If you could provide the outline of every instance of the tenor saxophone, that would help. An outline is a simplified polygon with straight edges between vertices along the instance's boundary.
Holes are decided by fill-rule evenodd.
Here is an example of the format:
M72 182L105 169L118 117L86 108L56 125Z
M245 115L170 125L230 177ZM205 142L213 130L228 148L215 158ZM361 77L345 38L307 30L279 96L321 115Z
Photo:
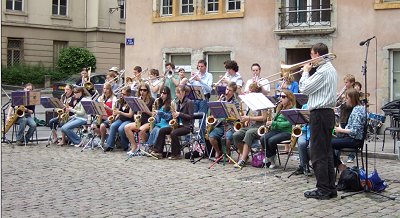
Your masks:
M178 127L178 122L176 118L175 118L169 121L170 128L171 127L173 129L179 128ZM176 108L175 103L176 102L172 101L171 106L171 112L174 113L176 112Z
M153 129L155 125L155 120L156 120L154 116L152 116L148 118L149 126L150 124L150 131L149 129L150 133ZM157 98L154 102L152 106L152 114L154 114L156 110L159 98Z
M14 114L13 113L7 121L7 122L2 130L4 134L8 132L9 130L18 119L25 116L25 106L21 105L22 106L17 107Z

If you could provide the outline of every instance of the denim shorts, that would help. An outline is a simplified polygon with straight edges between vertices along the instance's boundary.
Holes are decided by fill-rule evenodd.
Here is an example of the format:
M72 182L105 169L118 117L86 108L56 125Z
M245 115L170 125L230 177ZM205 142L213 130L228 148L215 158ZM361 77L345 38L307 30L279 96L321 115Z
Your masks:
M225 132L223 127L216 127L218 128L214 128L209 135L209 138L215 138L220 139L224 135L224 131ZM233 138L233 132L234 131L230 130L226 132L226 137L228 140L232 140Z

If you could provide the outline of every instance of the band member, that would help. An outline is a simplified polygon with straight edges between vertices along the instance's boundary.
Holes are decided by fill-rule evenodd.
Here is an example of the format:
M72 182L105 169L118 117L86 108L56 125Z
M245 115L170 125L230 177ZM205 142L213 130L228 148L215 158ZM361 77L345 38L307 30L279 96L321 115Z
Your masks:
M158 77L160 77L159 72L157 69L151 69L150 72L149 79L149 83L151 90L151 97L154 99L156 99L161 87L162 80Z
M186 135L190 133L190 128L192 125L194 110L193 102L185 96L189 93L189 89L185 86L178 86L176 90L177 101L176 107L172 109L172 113L173 121L176 122L176 127L169 126L167 127L161 128L158 134L154 148L154 152L153 153L156 157L161 158L165 143L165 136L170 134L171 140L171 155L168 159L172 160L181 159L180 150L181 152L181 147L179 137Z
M347 125L343 128L339 126L334 128L336 133L342 133L342 137L337 137L332 139L332 145L333 149L349 148L350 147L355 146L360 143L363 139L364 127L366 124L366 112L365 107L361 105L359 92L356 90L351 88L346 91L346 104L353 109L349 117ZM337 169L341 172L347 168L340 160L340 156L335 153L334 158L334 164Z
M303 71L299 87L301 92L309 96L308 103L310 111L310 129L311 133L310 144L310 155L312 164L317 182L315 191L307 191L303 194L307 198L328 199L337 197L337 191L335 185L335 177L333 157L333 150L331 144L332 134L332 130L335 124L335 116L332 108L335 106L337 85L338 78L337 73L330 61L320 64L312 76L308 76L313 64L307 64L303 67ZM312 58L317 58L328 53L328 48L324 43L319 43L312 46L310 54Z
M68 84L66 86L65 84L64 93L61 97L61 101L65 107L64 109L64 111L66 107L72 107L73 105L73 89L72 85ZM58 124L61 127L63 124L60 119L61 119L61 115L58 116L53 118L49 120L49 126L52 131L53 139L52 143L54 143L54 144L58 142L57 129ZM64 136L66 135L62 134L63 139L61 140L66 141ZM69 116L73 116L73 113L70 113Z
M190 84L194 86L201 86L204 96L205 100L194 100L195 108L195 112L203 112L204 114L208 114L208 102L211 94L212 88L213 77L211 73L207 72L207 62L204 60L199 60L197 65L198 71L198 72L193 74L191 79L189 81ZM205 142L204 138L205 130L205 122L203 122L200 128L201 132L200 130L201 140L200 138L201 144Z
M163 80L161 85L161 89L163 89L163 87L167 87L170 89L171 93L172 99L175 99L175 90L177 86L178 86L180 81L177 75L175 75L175 65L169 62L165 64L166 71L165 71Z
M280 113L281 110L296 108L296 100L294 95L291 91L284 89L281 93L280 97L281 101L276 109L276 114L272 121L266 121L266 126L270 127L270 131L264 134L260 139L262 152L265 148L266 159L265 163L270 169L275 168L275 160L277 148L277 144L280 142L291 139L292 125L285 116Z
M109 71L106 76L106 82L110 83L112 87L112 91L114 92L119 86L117 79L118 73L118 69L117 67L113 67L109 69Z
M88 75L88 70L85 66L84 68L82 68L80 73L81 75L81 80L80 84L77 85L84 86L85 83L90 81L89 74Z
M142 72L142 68L139 66L135 66L133 70L133 73L134 75L132 79L133 79L130 89L131 87L131 93L133 93L135 95L137 93L139 84L140 84L141 81L142 83L142 76L141 78ZM128 82L127 80L126 82Z
M172 118L171 105L172 102L170 89L168 87L164 87L162 91L161 92L161 96L157 99L155 104L156 106L156 111L153 111L153 112L152 116L156 118L156 122L154 127L150 134L149 139L148 137L147 143L150 147L154 147L160 130L162 128L168 127L169 126L169 122ZM157 152L152 152L152 156L153 155L157 157L162 157L162 154Z
M102 147L104 144L104 142L106 138L107 130L110 126L110 124L108 118L109 117L113 115L113 109L116 108L117 101L117 97L113 94L111 83L106 82L103 86L103 95L102 95L98 98L98 102L100 102L104 104L105 112L106 110L107 115L102 117L101 119L101 123L96 123L99 128L99 132L96 134L100 135L101 143Z
M149 119L152 115L152 109L155 99L153 98L152 97L150 93L150 89L149 85L142 82L139 87L139 92L137 93L137 97L141 98L145 103L150 111L149 113L145 112L141 112L140 126L137 126L137 123L135 122L130 123L125 126L124 130L127 137L131 145L131 150L126 154L130 155L134 155L137 153L138 147L136 142L134 138L134 133L135 131L139 131L139 133L138 138L139 136L141 142L146 142L147 140L147 133L150 129L150 125L148 121Z
M24 112L24 116L17 119L16 123L19 124L19 128L17 132L16 139L16 144L19 146L26 145L32 137L35 131L37 126L32 115L33 114L34 114L35 109L35 105L27 105L29 106L25 106ZM11 105L13 106L9 107L7 119L6 124L14 112L14 108L20 106L16 105ZM29 92L33 90L33 86L31 83L27 83L26 85L25 83L24 91L25 91ZM24 136L26 126L30 127L29 128L26 134Z
M253 78L248 80L246 83L244 91L245 93L249 93L249 88L250 84L254 83L258 83L258 85L262 87L262 92L264 95L268 95L270 91L270 83L268 79L261 78L261 67L258 63L254 63L253 65L252 63L251 69L253 76Z
M243 84L243 80L241 76L238 72L239 68L237 62L233 60L228 60L224 62L225 64L226 74L220 79L220 83L215 85L218 85L227 86L229 82L235 82L237 86L237 93L240 95Z
M110 126L109 133L109 135L106 141L106 147L104 151L107 152L112 151L114 147L116 138L116 134L118 133L120 137L120 142L123 147L123 150L126 151L129 149L129 142L126 136L124 129L125 125L129 124L132 120L133 116L133 112L132 110L126 102L124 98L130 96L131 96L131 91L130 87L124 87L121 92L121 96L117 104L117 109L113 111L114 120Z
M81 101L85 96L84 88L82 87L78 87L74 88L74 95L72 107L68 107L66 108L66 112L70 112L74 114L70 120L61 127L61 131L74 145L79 146L81 142L81 138L75 133L74 129L78 127L82 126L87 123L87 115L85 110L81 103ZM62 146L66 144L66 140L62 139L62 140L58 145Z
M227 149L226 153L230 155L230 147L231 143L232 143L234 130L233 129L233 122L229 122L228 128L226 130L223 123L217 121L217 123L213 130L208 134L210 143L214 149L215 151L215 157L217 158L221 156L223 154L220 148L219 143L221 139L225 134L226 136L226 149ZM239 112L240 109L239 104L240 103L236 100L236 96L237 86L235 82L230 82L227 87L225 93L225 95L221 96L220 101L224 101L235 104Z
M278 82L276 85L276 97L279 96L279 92L285 89L289 90L293 93L299 93L299 85L297 81L295 81L293 75L288 72L283 72L281 73L282 79L282 81Z
M186 77L186 73L184 68L179 68L178 71L179 81L179 85L186 85L188 83L188 79Z
M258 139L259 137L257 133L259 127L266 121L267 117L267 111L263 110L253 111L249 109L247 113L240 118L242 123L246 122L248 123L247 127L243 127L241 128L233 134L233 139L234 145L238 148L240 153L241 153L241 157L238 163L239 167L244 167L248 158L248 155L250 151L250 147L255 139ZM256 92L261 93L261 88L254 82L249 88L251 92Z
M302 128L302 134L298 139L297 144L299 155L299 165L295 172L295 176L296 175L304 174L310 176L312 175L311 171L309 167L310 156L309 153L310 129L309 124L305 124ZM308 109L308 104L304 104L301 109Z

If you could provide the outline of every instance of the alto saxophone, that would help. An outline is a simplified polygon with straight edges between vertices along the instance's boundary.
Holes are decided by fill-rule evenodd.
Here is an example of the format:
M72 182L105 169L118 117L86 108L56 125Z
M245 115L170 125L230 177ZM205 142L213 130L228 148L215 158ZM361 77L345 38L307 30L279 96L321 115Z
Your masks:
M25 106L21 105L22 106L17 107L14 114L11 115L7 121L7 122L2 130L4 134L8 132L9 130L18 119L25 116Z
M259 127L257 131L257 134L261 137L266 133L270 131L271 126L263 125ZM267 115L267 122L270 121L272 121L272 111L269 109L268 108Z
M234 123L234 130L235 132L238 131L243 127L244 127L244 122L238 121ZM240 116L244 116L243 109L243 101L241 101L240 104Z
M150 131L149 129L150 133L153 129L155 125L155 120L156 120L154 116L152 116L148 118L149 126L150 124ZM158 105L157 104L159 103L157 103L159 99L158 97L154 102L152 106L152 114L154 114Z
M178 122L176 118L173 118L173 119L169 121L169 124L172 129L174 129L178 128ZM176 113L176 110L175 99L174 99L171 104L171 111L172 113Z

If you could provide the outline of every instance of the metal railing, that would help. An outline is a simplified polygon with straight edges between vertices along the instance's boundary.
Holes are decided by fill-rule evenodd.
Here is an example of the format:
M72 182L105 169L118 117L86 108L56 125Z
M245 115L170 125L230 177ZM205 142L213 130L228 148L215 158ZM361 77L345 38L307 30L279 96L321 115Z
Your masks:
M288 29L292 28L305 27L305 28L310 27L327 26L331 26L332 9L332 5L325 6L321 5L308 5L303 8L295 7L284 7L280 8L279 17L279 29Z

